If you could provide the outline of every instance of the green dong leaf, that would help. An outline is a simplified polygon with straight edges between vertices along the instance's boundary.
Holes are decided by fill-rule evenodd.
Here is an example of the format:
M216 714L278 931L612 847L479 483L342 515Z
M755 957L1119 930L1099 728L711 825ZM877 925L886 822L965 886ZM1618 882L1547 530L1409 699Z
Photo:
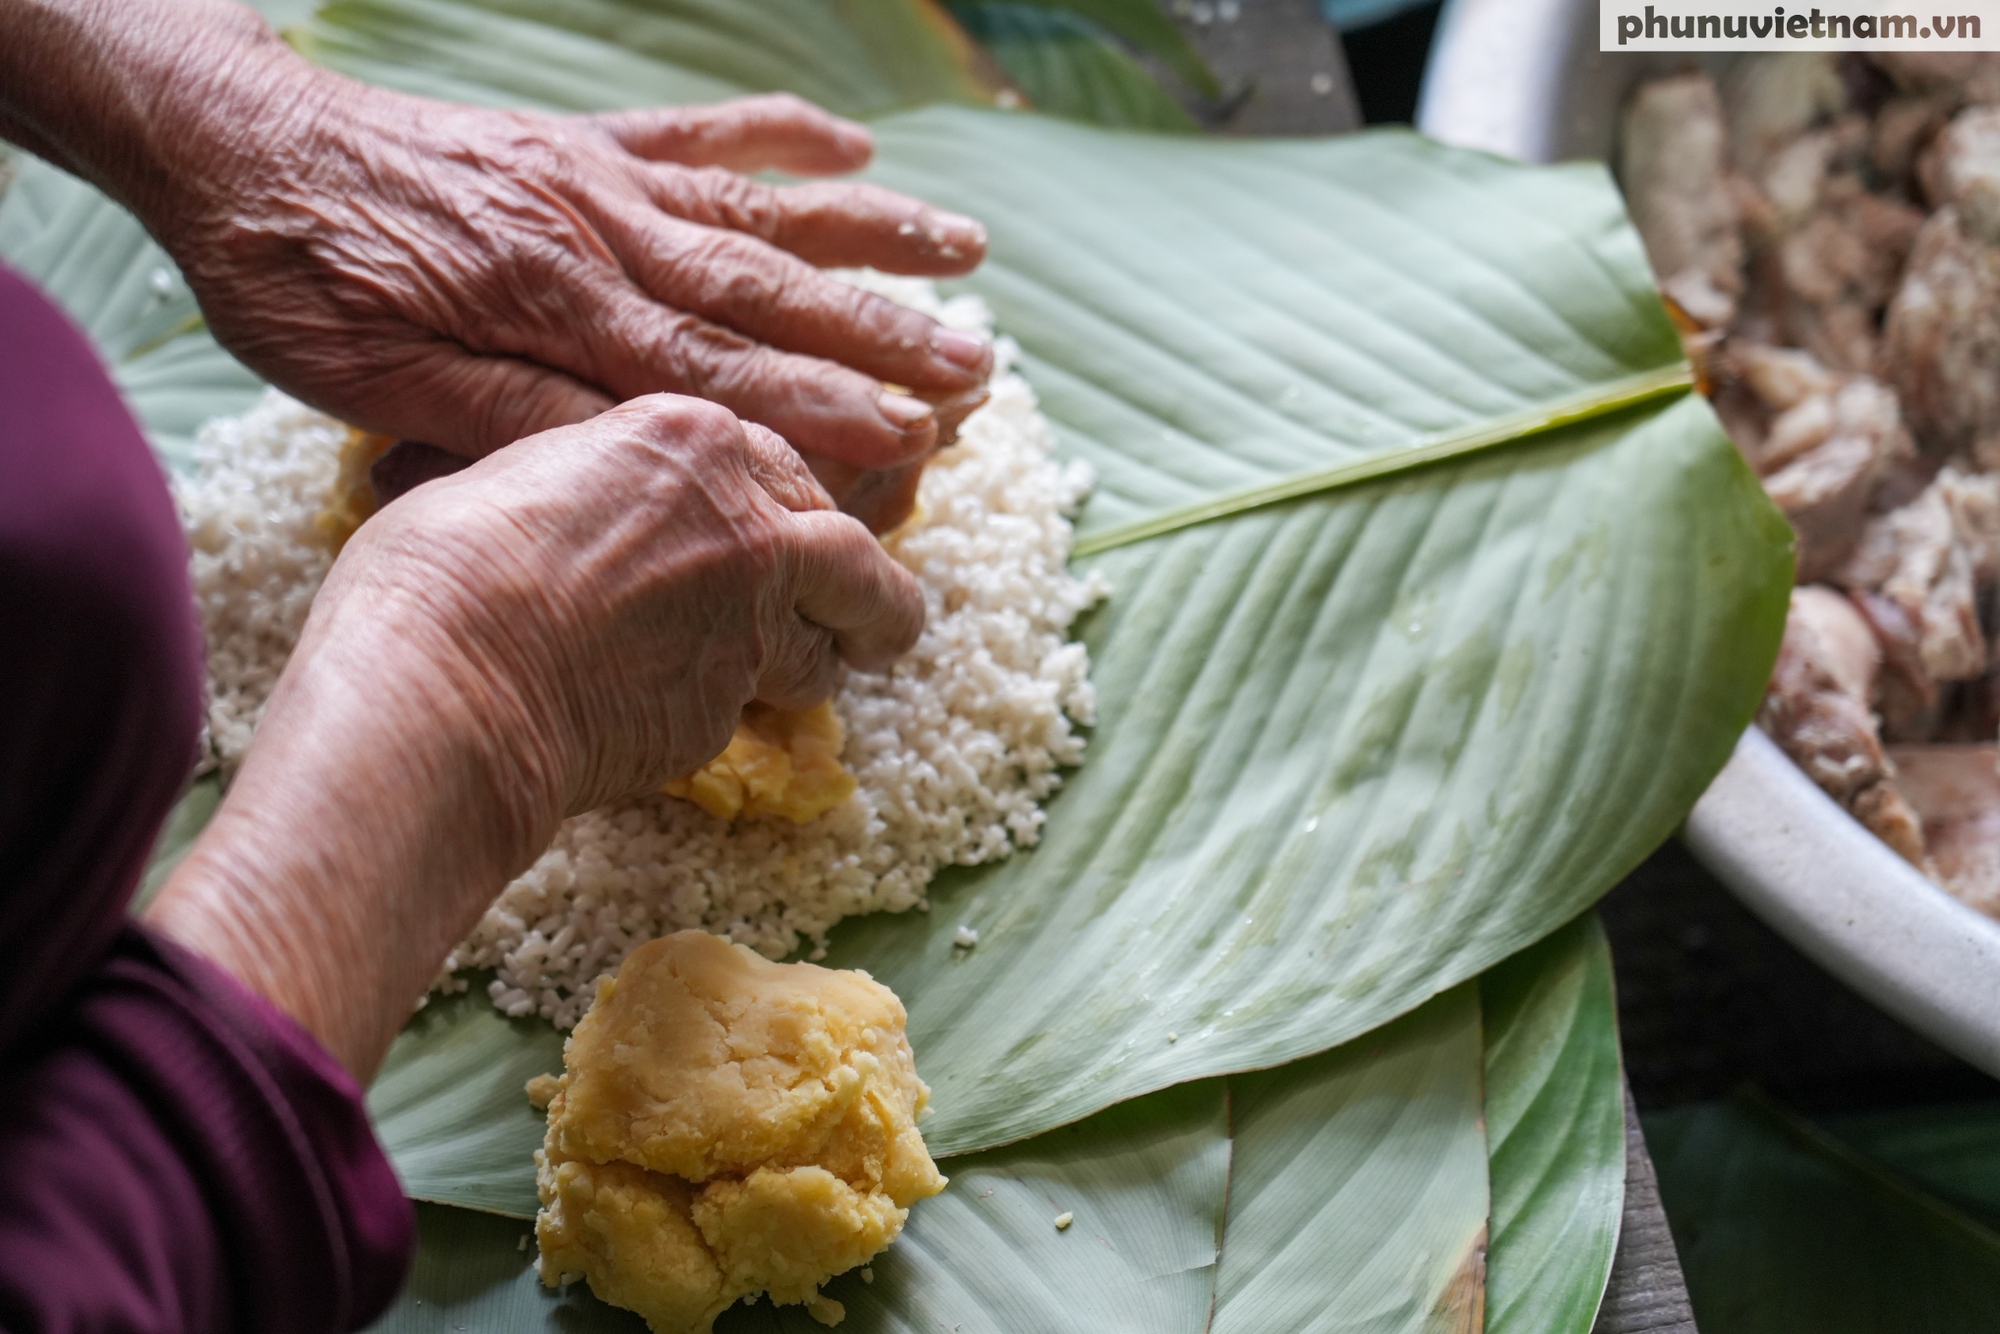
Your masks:
M1056 16L1078 19L1120 38L1134 48L1158 57L1196 92L1205 97L1219 97L1222 88L1194 46L1170 20L1157 0L1012 0L1019 7L1039 9ZM978 6L951 0L951 8L962 16Z
M1992 1330L2000 1301L2000 1236L1888 1172L1761 1095L1751 1091L1731 1100L1647 1116L1646 1129L1697 1321L1704 1334L1895 1334L1919 1330L1934 1334Z
M1681 352L1610 182L1600 168L1529 169L1392 134L1329 142L1222 143L1086 129L1038 117L935 109L878 120L877 180L983 218L993 259L964 285L993 303L1070 454L1093 463L1102 482L1080 525L1086 540L1234 492L1346 466L1429 463L1094 555L1116 594L1085 630L1104 707L1089 761L1055 800L1038 850L939 881L932 914L850 922L835 935L832 962L868 968L903 995L938 1103L931 1137L947 1153L1028 1137L1165 1085L1289 1061L1368 1031L1569 921L1670 832L1719 766L1758 700L1780 631L1790 573L1789 532L1702 403L1690 398L1631 406L1633 384L1678 376ZM1432 463L1425 445L1558 411L1573 424L1476 455ZM501 92L545 96L552 73L543 63ZM574 33L588 4L541 0ZM569 106L607 95L597 80L550 98ZM982 932L970 955L949 946L961 922Z
M291 38L308 57L366 81L451 100L576 111L711 101L757 93L789 90L842 115L861 116L937 101L990 102L1000 87L965 34L935 0L333 0Z
M953 11L1036 110L1104 126L1190 132L1198 128L1193 118L1099 27L1089 21L1063 11L1010 1L1005 3L956 4Z
M930 915L851 921L835 934L832 962L867 968L903 995L940 1109L931 1133L948 1152L1003 1142L1172 1082L1284 1062L1365 1031L1568 921L1672 830L1725 757L1759 697L1779 633L1790 570L1788 533L1702 402L1685 396L1582 420L1517 444L1190 527L1089 558L1115 592L1084 630L1104 706L1088 761L1055 800L1038 850L939 881ZM877 178L985 219L993 259L966 284L993 302L1068 449L1104 479L1081 524L1085 538L1247 486L1399 454L1448 433L1576 401L1624 402L1634 378L1675 371L1680 351L1603 173L1523 169L1396 135L1326 143L1233 145L1108 133L1025 118L933 111L883 121ZM955 960L948 939L961 922L980 930L980 948Z
M1486 1334L1589 1334L1611 1270L1623 1208L1625 1168L1625 1112L1610 951L1593 912L1482 974L1480 985L1485 1027L1486 1124L1491 1162L1492 1228L1487 1271Z

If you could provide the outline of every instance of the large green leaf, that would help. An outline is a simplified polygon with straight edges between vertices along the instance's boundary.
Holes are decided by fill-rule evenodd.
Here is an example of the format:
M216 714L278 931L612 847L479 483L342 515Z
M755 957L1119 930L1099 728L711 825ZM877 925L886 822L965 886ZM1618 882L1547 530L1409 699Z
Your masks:
M1480 1122L1481 1030L1477 989L1462 987L1363 1042L1276 1071L1189 1085L1142 1098L1024 1143L948 1161L949 1189L915 1207L905 1236L863 1274L843 1275L826 1290L848 1307L843 1330L983 1334L1186 1334L1322 1330L1419 1331L1474 1328L1460 1318L1475 1300L1486 1208L1486 1151ZM379 1330L633 1330L638 1323L574 1289L563 1297L542 1290L520 1243L526 1225L455 1209L425 1208L419 1261L410 1286ZM817 1329L801 1310L760 1305L726 1315L721 1330Z
M1604 416L1492 452L1183 529L1093 558L1115 594L1084 632L1104 706L1088 762L1054 803L1040 849L939 884L932 914L851 922L836 934L832 961L868 968L904 995L940 1108L934 1135L949 1150L1003 1142L1169 1082L1285 1061L1364 1031L1547 933L1593 899L1669 833L1721 763L1762 691L1789 585L1788 532L1702 403L1688 399ZM1332 143L1227 145L1104 133L1019 117L932 112L882 122L880 178L985 218L994 258L969 284L994 303L1068 448L1102 473L1083 528L1101 536L1219 493L1482 431L1495 420L1611 397L1678 360L1637 246L1602 173L1529 170L1395 136ZM948 947L960 922L982 933L969 958Z
M43 288L92 337L133 410L166 460L180 465L195 429L210 417L246 410L259 391L261 383L207 336L192 296L171 261L130 215L88 185L27 154L16 155L17 179L0 199L0 258Z
M1668 834L1722 762L1761 694L1786 606L1789 532L1702 403L1691 399L1626 408L1680 374L1680 350L1610 181L1599 168L1530 169L1392 134L1332 142L1222 143L1106 132L1029 116L934 109L879 120L876 179L983 218L993 257L966 285L992 302L1069 453L1095 464L1102 482L1081 523L1086 542L1109 544L1192 505L1331 468L1391 469L1390 476L1184 528L1092 557L1116 593L1085 630L1104 707L1088 762L1053 803L1039 850L938 882L933 913L847 923L834 937L832 961L867 968L903 995L938 1101L932 1136L949 1153L1020 1139L1168 1084L1289 1061L1364 1033L1568 921ZM550 65L511 80L516 58L465 35L461 54L512 93L548 97ZM586 0L537 0L574 35ZM549 97L566 106L616 94L600 82ZM1573 424L1509 445L1525 423L1552 418ZM961 922L982 932L970 954L950 947ZM1395 473L1464 445L1484 452Z
M1377 1035L1299 1065L1230 1079L1234 1139L1226 1232L1221 1242L1211 1329L1217 1334L1268 1334L1272 1331L1390 1330L1476 1332L1481 1304L1488 1208L1486 1144L1481 1123L1481 1036L1477 989L1468 985L1445 995Z
M1198 127L1192 117L1138 64L1091 22L1072 14L1014 0L956 4L953 10L971 35L981 43L1037 110L1101 125L1172 131L1193 131Z
M933 1134L950 1150L1006 1141L1166 1083L1287 1060L1364 1031L1552 929L1601 893L1672 829L1726 754L1767 670L1788 571L1780 536L1700 404L1687 401L1452 466L1192 530L1101 558L1116 595L1085 633L1104 707L1089 761L1054 803L1040 849L939 885L930 915L857 920L835 934L831 963L865 967L904 996L940 1109ZM950 934L962 922L981 932L971 957L953 958Z
M369 1112L410 1197L525 1217L537 1208L532 1154L542 1143L545 1119L529 1105L524 1090L530 1077L561 1071L563 1038L544 1022L500 1017L476 978L470 991L431 999L399 1035L368 1093Z
M1840 1116L1824 1121L1825 1130L1888 1170L1995 1229L2000 1229L2000 1104L1984 1101Z
M1625 1120L1610 953L1594 912L1483 974L1480 985L1485 1024L1486 1124L1491 1158L1492 1220L1485 1327L1487 1334L1588 1334L1612 1266L1624 1196Z
M1076 18L1114 35L1136 49L1155 55L1202 96L1219 96L1221 87L1194 45L1168 17L1158 0L1011 0L1015 4L1044 11L1056 16ZM963 12L971 6L959 0L948 0L955 12Z
M146 906L191 847L195 839L211 818L220 802L221 786L219 779L211 775L194 783L170 813L157 835L131 905L131 911L137 913Z
M1746 1094L1731 1101L1647 1116L1646 1129L1697 1321L1704 1334L1952 1334L1993 1330L2000 1305L2000 1237L1949 1206L1902 1181L1760 1095Z
M935 101L991 102L997 87L962 30L933 0L334 0L291 37L307 56L367 81L461 101L582 111L712 100L758 92L792 91L841 114L864 115Z

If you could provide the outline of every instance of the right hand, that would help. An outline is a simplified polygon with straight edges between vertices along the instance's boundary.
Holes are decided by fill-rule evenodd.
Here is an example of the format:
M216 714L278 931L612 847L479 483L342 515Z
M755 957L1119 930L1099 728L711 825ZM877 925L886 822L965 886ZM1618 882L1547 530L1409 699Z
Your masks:
M655 394L611 409L588 422L539 434L407 495L359 530L321 592L298 651L309 654L328 639L375 632L386 608L395 607L396 639L418 654L449 653L475 715L501 720L533 771L560 774L560 815L574 814L697 768L725 747L744 705L754 699L784 707L805 708L831 695L844 662L866 669L885 667L916 642L925 606L915 582L855 520L841 513L795 452L773 433L697 400Z
M698 400L653 395L525 440L408 493L364 524L334 564L222 807L147 912L152 924L216 962L294 1017L365 1083L443 959L505 885L547 847L561 819L694 770L723 749L749 700L804 708L832 692L844 661L864 669L884 666L912 645L923 628L924 600L915 582L852 517L841 514L795 453L773 434Z

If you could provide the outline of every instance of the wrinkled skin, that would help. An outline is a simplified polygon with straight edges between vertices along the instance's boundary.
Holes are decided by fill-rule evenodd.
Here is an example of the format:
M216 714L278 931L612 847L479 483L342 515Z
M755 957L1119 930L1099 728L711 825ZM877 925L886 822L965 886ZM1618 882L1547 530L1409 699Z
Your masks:
M868 186L823 183L772 189L738 173L769 167L803 175L851 171L869 158L866 132L786 97L707 108L568 118L450 106L359 85L304 63L250 10L223 0L9 0L0 6L0 134L91 180L133 211L181 266L217 338L280 388L367 431L428 443L401 497L370 520L337 559L221 809L149 910L150 920L292 1014L365 1084L439 963L500 889L547 845L561 819L693 770L722 749L747 702L805 708L831 693L843 664L877 669L908 649L922 630L923 597L839 499L886 527L907 499L916 468L979 399L992 362L987 345L825 278L816 266L857 263L923 276L967 271L984 252L979 226ZM436 467L439 450L477 463Z
M867 470L918 459L938 443L938 403L977 394L992 361L986 343L824 276L814 265L869 265L917 275L964 272L984 253L979 227L861 183L766 187L728 168L848 169L867 161L866 133L789 98L764 98L713 109L574 119L439 106L345 83L311 116L275 178L260 168L226 176L223 190L168 232L219 339L274 382L304 387L317 405L365 429L415 438L473 457L540 429L585 419L616 401L663 390L705 397L777 431L812 456ZM886 392L884 381L926 396Z
M826 697L844 663L879 668L909 648L923 628L923 599L913 579L828 497L782 440L709 404L657 395L528 439L413 491L364 524L335 563L223 806L149 912L152 922L217 961L297 1018L365 1083L441 960L500 889L545 847L560 820L695 768L721 750L751 699L797 708Z
M216 337L256 372L300 399L370 432L424 441L470 459L536 432L586 419L617 401L661 391L704 397L784 435L832 489L880 528L899 520L912 469L982 400L992 352L986 343L824 276L819 267L867 265L902 274L941 276L969 271L985 252L979 224L865 184L828 182L772 187L741 174L769 168L807 176L852 171L873 151L866 131L784 95L712 106L572 117L456 106L366 86L305 63L246 10L214 0L18 0L0 20L0 133L92 179L134 210L180 265Z

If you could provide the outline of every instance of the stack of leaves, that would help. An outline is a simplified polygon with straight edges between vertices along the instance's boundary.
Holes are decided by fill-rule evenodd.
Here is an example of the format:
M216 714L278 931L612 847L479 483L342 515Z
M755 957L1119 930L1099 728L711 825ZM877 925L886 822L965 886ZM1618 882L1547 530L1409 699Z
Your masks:
M1697 1322L1704 1334L1967 1334L1993 1329L2000 1297L2000 1105L1987 1103L1835 1117L1815 1126L1752 1089L1730 1100L1648 1115L1645 1126L1659 1172L1662 1195L1680 1251Z
M930 911L846 923L826 962L867 969L901 995L936 1109L925 1135L953 1181L872 1271L835 1284L854 1330L1588 1330L1609 1268L1623 1193L1622 1111L1608 960L1588 906L1676 827L1747 725L1776 652L1790 583L1789 531L1698 397L1610 179L1598 168L1527 169L1391 133L1324 142L1225 142L1107 130L981 107L1001 92L965 33L927 0L336 0L293 38L312 57L361 78L462 101L594 110L787 88L872 123L880 146L871 178L985 221L992 259L963 285L991 303L1069 456L1090 461L1101 482L1079 523L1078 556L1109 578L1113 598L1083 626L1103 707L1087 762L1053 801L1039 849L937 881ZM561 1038L543 1023L501 1019L474 989L419 1013L383 1070L371 1103L411 1194L433 1202L412 1290L383 1328L633 1328L584 1294L534 1291L515 1221L533 1210L531 1151L542 1132L521 1085L558 1064ZM0 253L64 300L96 338L171 464L197 421L246 406L255 383L208 339L170 266L125 216L77 183L31 162L0 206ZM724 1329L805 1319L763 1306L726 1315Z

